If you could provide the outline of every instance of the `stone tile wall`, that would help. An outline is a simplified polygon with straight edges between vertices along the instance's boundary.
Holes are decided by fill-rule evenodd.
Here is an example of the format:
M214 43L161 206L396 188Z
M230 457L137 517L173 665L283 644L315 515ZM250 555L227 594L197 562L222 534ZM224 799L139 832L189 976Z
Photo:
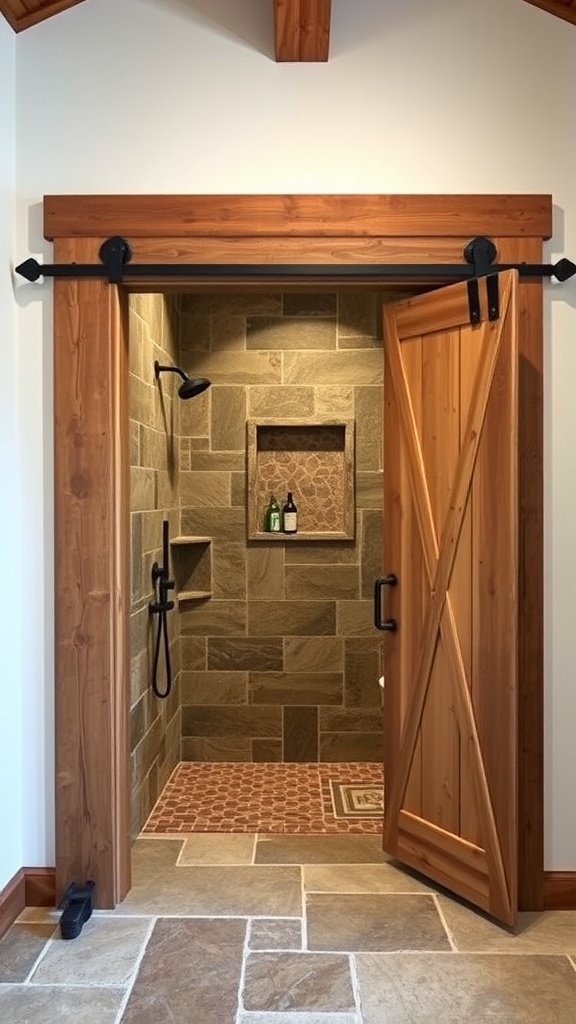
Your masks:
M181 364L190 375L207 376L213 383L208 392L181 405L180 470L181 534L210 535L211 598L181 605L181 648L182 758L191 760L266 761L381 761L379 637L373 628L372 591L374 578L381 573L382 495L382 349L378 297L371 292L343 291L336 293L237 294L190 295L179 297ZM246 419L306 416L356 420L356 536L354 541L246 541Z
M173 301L158 295L134 295L129 299L130 373L131 555L132 584L131 603L131 672L130 689L132 835L138 834L180 756L181 717L180 704L179 612L177 607L169 614L171 658L174 683L171 696L164 701L155 697L151 689L154 643L158 618L151 619L148 608L152 595L151 566L154 561L162 562L162 520L169 519L173 536L179 529L179 399L175 397L179 379L173 374L162 374L158 384L154 376L154 359L168 365L178 361L178 340L177 317ZM165 663L161 658L158 682L161 689L165 687Z

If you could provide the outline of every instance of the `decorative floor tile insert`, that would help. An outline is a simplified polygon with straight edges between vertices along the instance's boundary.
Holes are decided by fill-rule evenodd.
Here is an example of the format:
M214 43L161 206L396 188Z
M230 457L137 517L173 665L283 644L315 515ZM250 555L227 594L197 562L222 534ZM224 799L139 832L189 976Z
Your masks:
M380 834L382 811L375 815L373 804L366 813L340 817L333 804L332 792L343 786L360 788L374 795L383 791L383 773L382 764L366 762L298 764L290 763L233 763L181 762L175 769L143 829L144 834L211 832L281 833L287 834L356 833Z
M383 815L383 786L350 784L335 782L331 779L330 783L331 797L334 816L338 819L347 819L355 820L363 818L376 818L380 821Z

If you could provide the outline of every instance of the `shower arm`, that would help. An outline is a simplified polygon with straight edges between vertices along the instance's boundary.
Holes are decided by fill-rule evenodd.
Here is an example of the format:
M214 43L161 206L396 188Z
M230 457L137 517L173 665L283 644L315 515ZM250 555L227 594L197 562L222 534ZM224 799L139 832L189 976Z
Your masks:
M180 368L176 366L162 365L156 360L154 363L154 371L157 381L161 372L173 372L179 375L184 382L188 382L189 379L185 373Z

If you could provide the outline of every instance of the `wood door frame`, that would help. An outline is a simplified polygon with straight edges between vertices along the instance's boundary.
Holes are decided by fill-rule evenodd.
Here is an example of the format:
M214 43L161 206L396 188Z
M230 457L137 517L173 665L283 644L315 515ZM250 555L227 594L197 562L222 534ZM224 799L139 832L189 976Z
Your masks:
M56 873L57 898L70 881L95 880L95 905L104 909L120 903L130 887L128 682L129 678L129 507L127 437L127 331L119 287L97 278L57 279L54 284L55 611ZM461 263L464 245L477 235L489 235L498 247L498 262L542 263L542 242L552 234L552 200L550 195L297 195L85 196L45 196L44 201L44 237L54 242L55 263L96 263L101 242L116 234L130 241L133 263ZM519 449L518 453L520 546L519 559L519 909L543 908L543 574L542 281L530 278L520 284ZM139 280L139 290L166 290L170 281ZM174 291L192 283L181 277L171 283ZM365 287L378 288L378 282L366 280Z

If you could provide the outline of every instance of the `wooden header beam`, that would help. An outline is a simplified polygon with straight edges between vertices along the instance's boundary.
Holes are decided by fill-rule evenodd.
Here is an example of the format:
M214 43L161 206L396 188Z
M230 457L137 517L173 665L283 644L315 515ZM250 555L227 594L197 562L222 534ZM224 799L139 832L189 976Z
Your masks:
M324 62L328 61L330 30L331 0L274 0L275 58L277 62Z

